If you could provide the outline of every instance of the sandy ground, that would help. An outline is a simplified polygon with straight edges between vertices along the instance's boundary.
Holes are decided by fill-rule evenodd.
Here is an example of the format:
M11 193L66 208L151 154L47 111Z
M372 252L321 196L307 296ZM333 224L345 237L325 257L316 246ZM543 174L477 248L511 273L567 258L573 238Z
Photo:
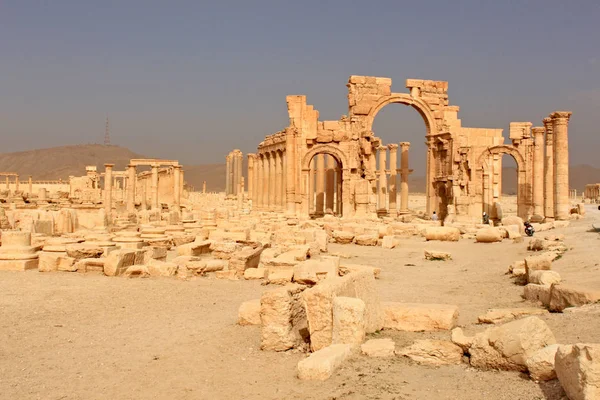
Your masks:
M273 353L260 351L259 328L236 326L237 308L242 301L257 298L266 287L255 281L223 281L203 277L186 282L173 279L123 279L91 274L41 273L31 271L23 273L0 272L0 399L399 399L559 399L564 395L557 380L538 386L524 375L510 372L481 372L464 365L436 368L420 366L402 358L379 360L356 355L327 382L300 382L295 375L296 363L305 356L297 353ZM402 241L401 247L391 250L345 245L330 245L330 251L349 255L352 263L367 263L382 267L382 276L378 283L383 300L450 303L460 305L459 324L471 333L485 329L475 321L488 308L532 305L521 299L522 287L515 285L505 272L510 263L526 255L526 243L476 244L464 239L457 243L428 243L415 238ZM597 246L600 235L589 231L592 221L600 221L599 212L590 207L587 219L574 222L571 227L551 232L568 234L566 243L574 248L556 262L556 268L568 282L587 281L598 272ZM599 342L600 320L586 314L551 314L544 317L560 343ZM449 332L409 333L382 331L372 337L392 337L400 348L418 338L449 338ZM449 262L428 262L422 259L424 248L449 250L455 258Z

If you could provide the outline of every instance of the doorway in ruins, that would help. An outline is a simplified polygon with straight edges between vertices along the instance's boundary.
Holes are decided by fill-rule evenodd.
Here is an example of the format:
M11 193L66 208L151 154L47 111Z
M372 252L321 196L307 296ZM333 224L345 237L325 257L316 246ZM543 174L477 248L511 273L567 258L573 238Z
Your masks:
M428 132L422 116L412 107L399 103L393 103L382 108L376 115L373 122L372 129L374 136L381 140L380 146L376 150L375 159L376 173L372 184L373 198L372 203L376 201L378 214L393 216L411 213L425 213L427 202L426 191L427 179L426 166L427 150L426 137Z
M325 153L318 153L312 157L309 163L309 180L308 184L309 214L311 218L320 218L326 215L338 216L342 216L342 169L340 161L333 155Z

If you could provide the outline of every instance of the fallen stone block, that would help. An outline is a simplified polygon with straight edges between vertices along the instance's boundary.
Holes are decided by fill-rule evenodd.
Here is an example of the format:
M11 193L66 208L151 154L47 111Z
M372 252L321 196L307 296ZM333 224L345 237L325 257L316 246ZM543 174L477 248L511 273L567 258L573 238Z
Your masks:
M550 311L560 312L569 307L578 307L587 304L594 303L600 301L600 290L595 290L583 287L577 286L558 284L551 285L550 294L549 306Z
M375 279L380 279L381 269L382 268L365 265L357 264L351 264L345 263L339 267L339 275L344 276L352 272L364 271L368 271L372 272Z
M85 258L98 258L102 256L104 252L103 248L99 246L90 245L85 243L83 244L72 244L66 246L66 252L68 256L77 260Z
M265 268L249 268L244 271L244 279L249 280L264 279L266 275L267 271Z
M435 340L417 340L410 346L402 349L396 352L397 355L403 356L421 364L437 366L441 365L460 364L462 361L463 351L461 347L449 341Z
M293 284L279 288L265 291L262 295L260 301L261 306L260 310L261 324L261 350L284 351L299 346L308 341L307 322L306 313L301 300L301 294L305 287L297 284Z
M525 267L528 275L529 271L538 270L551 270L552 264L553 255L549 253L543 253L545 254L535 255L529 256L525 258Z
M261 317L260 313L261 309L261 299L253 299L255 300L244 301L240 306L238 312L238 325L261 325Z
M209 248L212 253L213 257L218 259L229 260L233 254L241 250L244 247L240 244L235 242L217 242L215 241L210 244Z
M107 257L104 262L104 274L108 276L117 276L123 274L129 266L134 265L136 257L136 250L131 250L122 249L111 252Z
M38 271L43 272L50 272L57 271L58 267L59 259L67 254L63 252L49 252L43 251L39 253Z
M384 328L405 331L411 331L415 332L424 331L449 330L455 327L459 313L458 306L453 305L409 303L384 302L383 305L385 315L384 324Z
M176 251L178 256L199 256L203 254L206 254L210 253L211 246L212 242L207 240L208 241L203 241L197 242L195 241L177 246ZM219 245L215 246L220 249Z
M378 244L378 240L379 238L378 234L362 234L364 235L359 235L355 236L354 240L355 244L363 246L375 246Z
M500 230L496 228L487 228L485 229L481 229L477 231L476 236L476 242L481 243L486 243L501 242L503 238Z
M237 280L239 279L236 273L236 271L228 270L224 271L222 270L218 270L220 271L215 271L215 276L217 279L230 280Z
M63 257L58 258L57 271L70 272L75 272L78 270L75 266L76 259L75 258L63 256Z
M129 267L128 267L124 273L123 272L123 276L130 278L146 278L150 276L150 274L146 265L133 265Z
M351 354L351 346L347 344L333 344L313 353L305 359L299 362L297 367L299 380L327 380L333 373Z
M585 344L581 343L572 345L560 345L556 353L555 360L555 371L562 387L570 400L595 400L600 398L600 344Z
M473 343L474 337L466 336L461 328L457 327L457 328L452 329L451 336L451 341L455 344L462 348L466 354Z
M424 233L425 239L428 241L432 240L445 241L458 241L460 238L460 229L453 227L427 227Z
M483 332L476 335L469 349L471 366L483 369L527 371L526 360L539 350L545 347L556 343L555 337L544 321L536 317L529 317L511 322L496 327L490 328Z
M559 273L555 271L547 270L534 270L530 271L527 278L528 282L529 283L537 284L541 285L550 286L554 284L557 284L561 282L561 278Z
M382 339L373 339L369 340L361 345L361 352L365 355L371 357L389 357L394 356L395 352L395 344L393 340L388 338Z
M353 346L358 346L365 340L365 312L366 308L365 304L361 299L348 297L335 297L333 301L333 317L332 340L332 344L349 344Z
M281 285L285 285L293 281L294 269L278 269L274 270L270 269L267 269L267 283L270 284Z
M451 260L452 258L451 254L446 252L430 250L425 250L424 252L424 256L426 260L437 261L444 261Z
M332 236L336 243L343 244L351 244L354 239L354 233L345 231L332 231Z
M508 308L506 309L491 309L487 310L486 314L478 317L479 323L492 324L496 324L508 322L508 321L526 316L535 315L539 315L548 314L548 310L544 309L536 308Z
M251 268L257 268L259 265L261 253L262 253L264 248L262 246L258 246L260 247L244 249L232 255L229 261L229 269L235 270L239 277L244 276L244 271Z
M552 345L548 346L541 349L536 352L526 360L526 365L530 375L531 379L537 382L556 379L555 364L555 356L559 346L557 343Z
M337 267L335 260L330 259L314 260L313 259L301 262L294 267L293 272L293 281L299 283L309 285L313 285L324 279L338 276L339 264L339 258L337 261Z
M382 241L382 248L391 249L396 248L399 244L399 240L394 236L389 235L387 236L383 236Z
M147 265L147 269L150 275L153 276L167 277L174 276L177 272L178 268L177 264L171 262L167 262L151 259Z

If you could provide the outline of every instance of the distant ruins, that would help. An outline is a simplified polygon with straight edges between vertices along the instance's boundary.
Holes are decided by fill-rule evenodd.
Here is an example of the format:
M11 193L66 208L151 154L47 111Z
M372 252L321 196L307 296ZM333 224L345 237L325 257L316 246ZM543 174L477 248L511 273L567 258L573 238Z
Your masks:
M524 219L534 218L539 221L565 220L569 218L568 123L572 112L556 111L543 120L543 126L532 127L532 122L511 122L509 136L511 143L505 144L501 129L463 127L458 116L459 107L448 104L448 82L410 79L405 82L410 93L394 93L391 89L392 80L388 78L352 75L347 83L349 112L336 121L319 121L319 112L301 95L286 96L290 123L284 130L268 136L259 144L257 153L248 155L249 196L254 210L284 212L290 215L318 217L329 214L347 217L380 216L396 216L408 213L409 142L386 144L372 132L373 121L381 109L393 102L413 107L422 117L426 127L427 159L426 183L427 215L435 212L446 221L472 222L480 219L483 211L493 218L501 218L500 202L502 175L502 154L513 156L517 164L518 184L518 216ZM231 188L230 166L228 167L228 193L236 192L235 182Z

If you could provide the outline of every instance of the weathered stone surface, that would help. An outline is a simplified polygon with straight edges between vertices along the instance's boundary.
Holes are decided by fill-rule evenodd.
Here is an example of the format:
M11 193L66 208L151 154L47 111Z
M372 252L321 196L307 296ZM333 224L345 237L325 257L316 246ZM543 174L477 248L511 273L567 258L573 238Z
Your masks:
M77 260L85 258L99 258L104 252L103 247L86 244L72 244L66 246L66 251L68 256L73 258Z
M487 310L486 314L478 317L479 323L493 324L497 324L507 322L514 319L520 318L526 316L547 314L549 310L538 308L508 308L506 309L491 309Z
M555 360L555 366L556 374L562 386L570 400L595 400L600 398L600 344L588 344L581 343L572 345L560 345L556 353Z
M230 270L217 270L219 271L215 271L215 276L217 279L230 280L237 280L239 279L236 273L236 271Z
M70 272L74 272L78 270L75 266L76 259L75 258L63 256L63 257L58 258L58 259L57 271Z
M541 270L530 270L527 278L529 283L549 286L555 284L561 283L561 278L559 273L555 271Z
M347 344L333 344L315 352L305 359L299 362L297 367L298 371L298 377L302 380L327 380L333 373L351 354L351 346Z
M422 331L449 330L455 327L459 313L458 307L454 305L406 303L384 302L383 306L385 314L384 328L405 331L413 331L415 332Z
M267 283L270 284L281 285L285 285L293 281L294 269L278 269L274 270L268 269L267 276Z
M385 338L383 339L373 339L369 340L361 345L361 352L365 355L371 357L389 357L394 356L395 352L395 344L393 340L389 338Z
M391 249L395 248L399 245L399 241L395 236L387 235L382 238L382 248Z
M549 253L543 253L545 254L535 255L529 256L525 258L525 265L527 273L529 274L529 271L536 270L551 270L552 264L553 255Z
M58 263L60 258L67 254L63 252L47 252L43 251L39 253L39 257L38 270L41 272L50 272L58 270Z
M417 340L410 346L397 351L396 354L407 357L416 362L423 364L436 366L440 365L459 364L462 362L463 351L461 347L449 341L435 340Z
M527 300L536 302L540 302L543 306L548 306L550 302L551 287L543 285L527 284L524 288L524 292L523 297Z
M526 365L532 380L537 381L548 381L556 378L555 365L555 356L559 346L558 344L553 344L537 351L526 360Z
M133 278L146 278L150 276L150 274L146 265L133 265L129 267L127 267L127 268L123 274L124 277Z
M357 245L366 246L376 246L378 242L379 237L378 234L366 234L362 235L359 235L355 236L354 240Z
M293 279L294 281L302 284L313 285L324 279L338 276L339 262L339 258L337 261L337 266L335 260L330 259L314 260L310 259L302 262L296 265L293 270Z
M332 344L349 344L353 346L358 346L365 340L365 314L366 308L365 304L361 299L348 297L335 297L333 301L333 317L332 340Z
M439 261L444 261L451 260L452 258L451 254L446 252L430 250L425 250L424 252L424 256L426 260Z
M117 276L123 274L129 266L134 265L136 257L136 251L122 249L111 252L106 258L104 265L104 274L108 276Z
M264 268L249 268L244 271L244 277L246 280L250 280L263 279L266 277L267 270Z
M498 242L502 241L502 235L500 230L496 228L488 228L484 229L477 230L476 237L476 241L480 243L489 243Z
M209 254L212 242L207 240L208 241L195 241L184 244L177 246L176 250L178 256L199 256L203 254Z
M600 301L600 290L595 290L579 286L557 284L551 285L549 305L548 306L551 311L561 311L568 307L578 307L587 304L594 303Z
M427 241L433 240L446 241L458 241L460 238L460 229L453 227L426 227L424 235Z
M265 350L284 351L300 345L308 341L306 313L302 303L300 295L305 288L300 285L293 284L279 288L265 291L261 297L261 308L260 312L261 320L261 349Z
M354 239L354 233L345 231L332 231L332 236L336 243L345 244L349 244L350 242L351 244Z
M166 277L174 276L177 272L178 268L177 264L170 262L166 262L152 259L147 265L147 269L151 276L155 276Z
M253 299L255 300L244 301L240 306L238 312L238 325L261 325L261 317L260 313L261 309L261 299Z
M519 231L520 233L524 233L524 223L523 219L517 216L508 216L502 218L501 222L503 227L511 226L515 226L519 227Z
M555 337L544 321L536 317L528 317L523 319L510 322L500 326L494 327L476 335L469 350L471 365L481 369L491 369L527 371L526 360L537 351L549 345L556 343Z
M354 271L342 277L324 280L317 285L305 291L302 296L307 315L312 350L315 351L328 346L332 343L333 327L333 304L335 297L339 296L360 298L365 304L365 329L368 334L383 328L383 312L376 283L371 269L366 268L361 270Z
M451 336L451 341L455 344L462 348L464 352L468 352L468 350L471 346L474 339L474 337L470 337L466 336L461 328L457 327L457 328L452 329Z

